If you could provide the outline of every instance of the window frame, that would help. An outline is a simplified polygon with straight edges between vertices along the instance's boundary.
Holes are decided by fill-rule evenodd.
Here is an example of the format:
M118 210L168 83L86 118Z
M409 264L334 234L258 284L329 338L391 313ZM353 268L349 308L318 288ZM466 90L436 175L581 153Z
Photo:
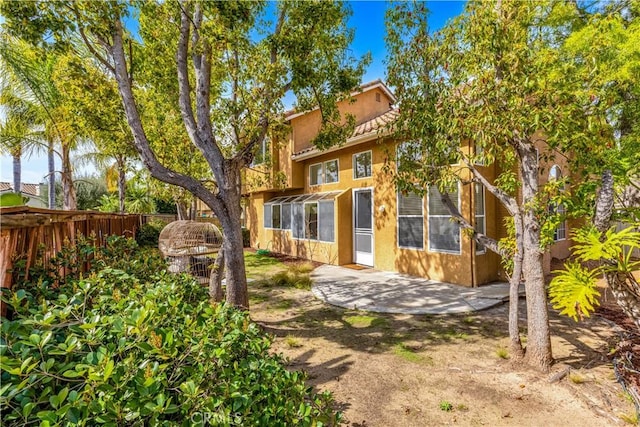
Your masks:
M425 212L425 198L421 196L421 215L404 215L400 214L400 199L401 193L397 191L396 194L396 199L397 213L396 217L397 233L396 244L399 249L414 250L425 251L425 226L424 228L425 218L424 214ZM404 246L400 244L400 218L422 218L422 247Z
M269 136L265 136L260 145L260 149L258 154L257 152L252 161L250 166L257 166L266 164L270 159L270 140Z
M553 235L553 239L554 243L563 241L567 239L567 228L566 219L563 219L554 230ZM553 164L549 170L548 181L555 181L563 179L562 169L558 164ZM553 210L555 214L566 215L566 209L562 203L550 203L549 207L549 211ZM562 237L558 236L562 233Z
M272 226L271 228L275 230L281 230L282 218L282 211L281 204L279 203L274 203L272 204L271 205L271 216ZM276 228L274 225L274 214L276 207L278 211L278 217L277 215L278 221L278 225Z
M482 214L478 216L477 210L475 209L478 204L477 197L476 198L477 193L474 194L474 229L478 222L478 217L482 218L482 233L486 235L486 189L483 184L476 182L475 185L480 187L482 191ZM476 255L482 255L487 253L487 250L485 246L480 244L474 240L475 250ZM478 250L478 246L482 246L482 249Z
M310 164L309 167L309 187L322 185L324 180L324 177L323 164L324 163L320 162L318 163ZM313 183L311 178L312 176L312 168L315 166L320 166L320 170L319 181L315 183Z
M433 249L431 246L431 237L430 239L431 225L429 221L430 217L439 218L448 218L451 222L452 214L444 215L431 215L431 211L429 203L430 195L430 189L427 193L427 200L426 204L427 210L427 252L434 253L441 253L453 255L462 255L462 229L458 224L459 236L459 243L458 250L456 251L437 249ZM458 210L460 205L461 199L460 182L457 182L457 194L458 192L457 202ZM438 192L437 186L432 186L429 188L436 188Z
M361 152L355 153L352 156L353 181L354 180L361 180L365 179L370 178L373 176L373 157L372 150L366 150ZM361 177L356 176L356 170L357 172L356 163L356 158L361 155L362 155L367 153L371 154L370 155L370 175L365 176Z
M339 183L340 179L339 174L340 170L339 165L339 160L340 159L337 158L329 160L323 162L323 178L324 184L332 184ZM334 181L328 182L327 179L327 164L334 162L335 162L336 166L336 180Z
M320 186L320 185L331 184L339 183L339 158L334 158L336 159L332 159L316 163L310 164L309 169L308 177L309 187ZM327 182L327 164L335 161L336 167L336 181ZM312 182L312 168L320 165L320 169L319 181L315 183Z

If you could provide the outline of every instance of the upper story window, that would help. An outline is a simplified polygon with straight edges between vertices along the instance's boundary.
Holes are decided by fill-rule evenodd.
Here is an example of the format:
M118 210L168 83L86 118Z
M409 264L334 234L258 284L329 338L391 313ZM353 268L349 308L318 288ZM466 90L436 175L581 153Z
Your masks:
M416 142L403 142L398 145L396 151L396 167L398 172L402 172L413 171L420 164L422 159L421 148Z
M251 165L254 166L266 163L270 160L270 138L267 136L265 136L260 144L256 145L255 154Z
M370 177L372 176L372 151L369 150L364 152L353 154L353 178L358 179Z
M338 182L339 178L339 168L337 159L333 159L325 162L310 165L309 170L309 185L319 185L325 183L333 183Z
M461 253L461 235L459 223L453 221L449 210L441 200L441 194L437 187L433 186L429 189L428 200L428 230L429 250L435 252L441 252L459 254ZM448 193L453 204L457 207L459 206L459 192L457 186L455 191Z
M480 233L486 234L486 222L485 199L485 190L484 186L480 183L475 183L474 186L475 195L474 193L475 213L475 230ZM476 242L476 253L480 254L486 252L486 248L481 244Z
M567 235L566 226L566 220L564 219L565 211L565 206L561 203L557 203L551 202L549 206L549 212L556 215L560 216L561 220L558 226L554 231L554 236L553 234L554 241L558 241L565 240ZM557 181L562 179L562 173L560 167L557 165L553 165L550 170L549 177L549 181Z

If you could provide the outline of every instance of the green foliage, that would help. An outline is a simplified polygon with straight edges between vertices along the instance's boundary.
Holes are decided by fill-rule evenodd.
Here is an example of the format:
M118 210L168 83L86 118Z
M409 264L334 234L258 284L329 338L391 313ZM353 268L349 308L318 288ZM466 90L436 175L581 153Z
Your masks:
M572 249L577 261L565 264L565 270L557 271L550 284L550 294L554 308L562 309L561 313L569 316L576 320L588 317L598 304L599 293L596 286L597 278L609 273L620 274L631 274L640 268L640 262L634 259L632 255L634 249L640 249L640 233L636 227L628 227L618 231L613 227L602 236L594 226L588 226L578 230L573 237L574 245ZM598 262L598 266L592 269L588 269L581 263Z
M81 278L83 274L87 276L107 266L120 269L131 275L143 279L151 272L163 270L166 266L165 262L158 251L140 250L135 240L117 236L105 236L105 245L100 247L96 246L96 235L86 237L80 234L76 238L76 245L69 245L67 241L62 249L47 262L43 256L38 256L34 265L30 266L28 280L26 279L25 260L21 258L14 260L13 277L14 289L27 290L34 298L43 299L54 298L66 285L71 285ZM42 252L44 248L40 247L38 251Z
M293 287L299 289L311 290L312 285L312 281L310 278L308 273L302 273L298 271L294 268L289 268L288 270L279 272L274 275L270 280L271 285L286 287Z
M0 195L0 207L5 207L20 206L25 205L28 199L24 197L17 193L4 193Z
M453 411L453 406L450 402L446 401L442 401L439 403L439 407L442 411L449 412Z
M148 246L157 247L160 233L166 225L166 223L162 221L154 220L142 225L138 231L136 238L136 242L141 246Z
M560 313L568 316L576 320L589 317L599 303L597 299L600 295L597 289L597 283L598 271L594 270L590 271L584 268L577 262L567 262L564 270L556 272L557 274L552 280L549 287L549 294L551 298L551 303L555 309L563 309Z
M324 425L339 422L339 416L331 411L330 394L315 395L305 384L304 374L285 369L282 357L268 353L271 341L249 317L248 313L223 305L212 305L208 302L207 291L187 276L175 276L151 266L137 272L120 269L138 261L137 256L118 259L119 248L111 247L114 252L111 264L95 271L89 277L67 282L55 294L43 299L19 288L4 298L13 313L13 319L3 319L0 358L2 381L0 397L3 425L14 426L29 424L52 425L200 425ZM135 247L134 241L125 247Z
M74 181L74 185L76 193L77 209L82 210L94 210L98 204L98 200L107 193L107 189L103 179L93 176L79 177Z

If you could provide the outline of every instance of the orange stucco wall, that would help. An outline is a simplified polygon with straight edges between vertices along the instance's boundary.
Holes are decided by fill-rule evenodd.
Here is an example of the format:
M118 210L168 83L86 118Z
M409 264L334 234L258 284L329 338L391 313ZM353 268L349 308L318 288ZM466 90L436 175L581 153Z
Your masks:
M396 144L389 140L379 141L375 140L342 147L337 150L299 161L291 161L291 155L309 147L320 126L320 111L313 111L304 115L292 118L290 122L290 132L285 143L272 145L273 171L285 177L278 191L274 185L248 189L247 225L250 230L252 248L261 248L327 263L342 265L354 262L353 231L353 189L371 188L373 192L374 230L374 268L420 276L436 280L472 286L505 279L499 256L488 250L483 253L476 253L474 242L463 232L461 236L461 250L459 254L429 251L427 203L424 199L424 250L398 248L397 213L397 194L390 176L383 169ZM344 191L336 198L334 210L335 241L331 243L293 239L290 231L265 229L263 223L263 204L274 197L330 191ZM390 100L379 87L355 95L355 102L341 102L341 112L355 114L358 124L389 110ZM503 219L509 215L502 204L485 190L485 233L499 240L508 234ZM335 183L309 186L309 166L334 159L339 163L339 180ZM373 177L355 180L353 176L353 155L368 150L372 151ZM469 220L474 221L474 193L472 184L466 183L459 186L461 213ZM541 167L540 184L546 183L551 164L558 164L566 176L568 170L566 158L559 156L549 160L541 144L541 159L546 161ZM569 255L570 240L566 239L551 246L545 257L545 271L549 271L550 261L553 257L562 259ZM492 166L477 166L491 182L499 173L498 167ZM463 182L470 178L468 169L460 168L459 172ZM573 225L570 221L567 226L567 234ZM469 150L470 146L464 145L462 150Z
M358 124L369 120L389 110L391 101L381 89L377 88L353 96L352 99L339 102L338 106L343 116L349 114L354 115ZM315 110L303 115L293 118L291 121L293 132L293 151L298 152L312 146L312 141L318 133L321 125L321 115L319 110Z
M389 150L394 150L395 144L390 141L370 141L300 162L305 170L305 185L301 190L251 195L248 219L252 219L251 243L253 247L266 249L338 265L353 263L353 222L352 191L358 188L372 188L374 200L374 268L420 276L432 279L470 286L500 280L499 258L494 253L475 254L471 239L463 233L461 237L461 254L433 252L428 249L428 222L426 216L424 223L424 250L400 249L397 244L397 197L395 188L390 177L383 169L389 155ZM262 225L263 203L274 197L295 194L346 190L336 201L334 222L336 239L333 244L292 239L290 231L264 229ZM339 182L310 186L308 176L310 165L336 159L339 164ZM373 172L372 177L360 179L353 178L353 155L368 150L372 151ZM486 231L491 236L496 236L499 226L496 216L497 200L486 194ZM471 185L460 185L460 206L465 217L470 217L473 194ZM424 213L427 212L425 199Z

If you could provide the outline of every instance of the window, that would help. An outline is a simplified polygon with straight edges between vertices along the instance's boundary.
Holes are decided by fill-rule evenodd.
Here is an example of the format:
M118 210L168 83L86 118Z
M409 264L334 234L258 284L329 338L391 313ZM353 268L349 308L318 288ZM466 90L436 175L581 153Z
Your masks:
M404 142L397 145L396 156L396 167L399 172L409 172L414 170L421 163L422 155L419 150L421 149L420 145L415 142Z
M338 171L339 173L338 161L336 158L335 160L331 160L324 163L325 183L335 183L339 181L339 176Z
M318 239L318 206L317 202L313 202L304 204L305 222L305 233L304 235L305 239L316 240Z
M254 166L262 164L268 162L270 157L269 153L270 141L269 137L265 136L260 144L257 145L254 157L251 165Z
M291 230L291 204L289 203L283 203L282 206L282 213L281 228L284 230Z
M428 232L429 250L436 252L454 253L459 254L461 241L460 238L460 229L459 224L451 220L451 216L447 207L442 203L440 192L436 186L429 189L428 202ZM457 188L454 192L448 193L455 206L458 207L459 200L459 192Z
M475 230L480 233L485 234L486 221L485 208L485 190L483 185L479 183L475 183L474 187L475 191ZM486 248L481 244L476 242L476 253L486 253Z
M309 185L318 185L323 183L322 174L322 163L320 163L316 164L310 165L309 170Z
M398 247L402 248L417 249L424 249L424 227L423 204L423 198L413 193L404 195L399 191L397 196L398 202Z
M558 226L554 231L553 239L557 242L566 239L566 222L564 218L565 212L564 204L560 203L551 202L549 205L549 213L552 215L556 215L560 217L561 221ZM562 173L560 167L556 165L553 165L550 170L549 177L549 181L557 181L562 179Z
M272 228L276 229L280 229L281 227L281 205L279 204L274 204L270 206L272 207Z
M316 164L310 165L309 169L310 173L309 180L309 185L319 185L325 183L333 183L338 182L339 178L339 168L337 159L333 159L325 162Z
M353 174L354 179L359 179L373 176L372 175L372 152L370 151L354 154L353 159Z
M292 206L292 213L291 217L292 225L292 237L297 239L304 238L304 229L305 231L304 222L304 208L302 203L293 203Z
M318 202L319 209L319 226L318 239L321 241L330 242L334 242L334 201L333 200L329 201L322 201Z
M272 228L272 205L270 204L265 204L264 207L264 227L267 228Z
M474 164L477 165L481 166L485 166L485 162L483 158L484 152L484 147L476 144L474 145L475 155L475 159Z
M264 205L264 228L290 230L294 239L304 239L317 240L325 242L335 242L334 198L343 192L339 191L330 192L278 197L272 199Z

